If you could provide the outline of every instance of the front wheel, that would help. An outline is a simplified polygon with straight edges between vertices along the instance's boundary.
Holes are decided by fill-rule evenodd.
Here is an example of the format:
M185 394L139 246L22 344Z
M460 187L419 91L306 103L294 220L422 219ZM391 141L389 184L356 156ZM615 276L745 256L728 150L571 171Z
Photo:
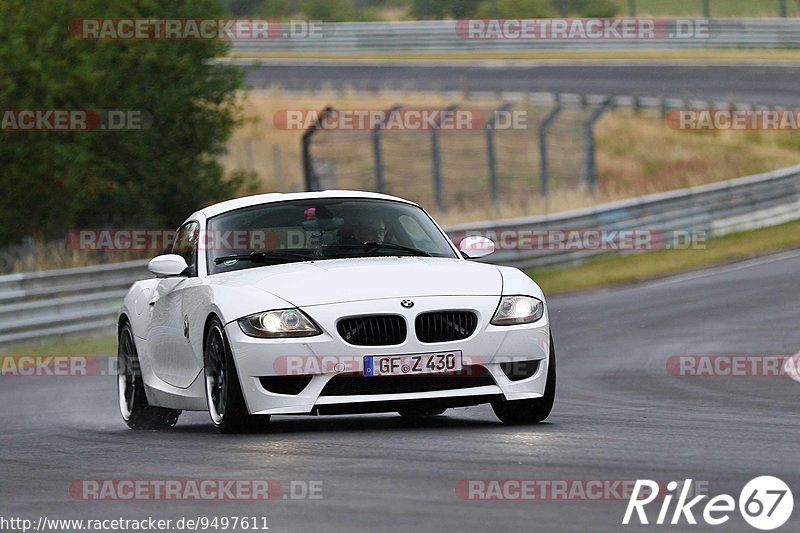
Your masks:
M121 329L119 337L117 366L118 370L118 399L120 412L124 421L132 429L148 430L169 428L176 424L182 411L153 406L150 405L146 396L138 357L130 324L126 322Z
M235 364L221 322L215 318L210 325L205 341L204 354L205 377L207 404L212 423L222 433L237 433L257 430L271 420L269 415L261 416L250 415L245 403Z
M541 398L508 401L503 399L492 402L492 407L497 417L506 424L534 424L544 421L549 415L554 404L556 384L556 358L553 340L551 334L550 345L550 354L548 360L548 367L545 390Z

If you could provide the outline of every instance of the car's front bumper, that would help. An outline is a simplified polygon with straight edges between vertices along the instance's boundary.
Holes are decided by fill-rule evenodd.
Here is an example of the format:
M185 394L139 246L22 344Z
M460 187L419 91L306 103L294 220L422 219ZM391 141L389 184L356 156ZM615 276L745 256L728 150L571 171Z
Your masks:
M397 299L374 300L307 307L303 309L323 330L323 334L314 337L291 339L259 339L246 336L235 321L226 325L226 331L234 357L248 410L254 414L292 414L322 412L346 412L351 405L353 412L366 412L385 405L389 411L394 402L438 402L442 405L465 405L484 402L486 398L501 395L509 400L541 397L545 389L550 342L550 333L547 313L538 321L532 324L513 326L494 326L489 323L499 301L499 296L452 296L416 298L414 308L402 309ZM361 375L364 356L438 353L454 350L461 351L463 364L471 366L473 381L466 377L459 382L441 378L449 376L431 374L418 377L403 376L398 379L426 380L421 391L414 391L404 380L402 392L390 392L378 386L379 393L368 393L375 380L386 379L381 377L365 377ZM354 346L344 342L337 332L336 323L342 317L371 314L395 314L404 316L408 326L408 336L404 343L391 346ZM416 314L435 310L472 310L478 315L478 328L468 339L446 343L420 343L413 332ZM310 381L296 394L277 394L266 389L262 384L261 377L309 375ZM500 364L521 361L539 361L534 374L524 379L509 379ZM333 395L326 386L337 376L346 376L349 383L360 385L355 394L343 394L347 387L337 386Z

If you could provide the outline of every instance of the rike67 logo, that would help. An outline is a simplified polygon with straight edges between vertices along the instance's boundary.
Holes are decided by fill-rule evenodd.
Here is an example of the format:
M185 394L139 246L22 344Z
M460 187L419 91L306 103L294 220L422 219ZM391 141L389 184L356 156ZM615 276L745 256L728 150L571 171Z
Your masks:
M661 485L655 481L647 480L637 480L630 498L622 523L624 525L638 522L643 525L685 524L694 525L698 524L696 514L700 514L706 524L714 526L722 525L728 522L737 508L737 503L733 496L725 494L715 496L700 505L709 495L698 495L690 499L689 489L692 485L692 480L687 480L681 484L675 481L668 482L665 493L660 493ZM764 531L777 529L786 523L792 515L794 502L792 493L788 485L778 478L770 476L760 476L749 481L740 492L738 500L738 511L750 526ZM645 507L657 500L661 500L660 510L654 522L650 522ZM671 505L675 501L674 509Z

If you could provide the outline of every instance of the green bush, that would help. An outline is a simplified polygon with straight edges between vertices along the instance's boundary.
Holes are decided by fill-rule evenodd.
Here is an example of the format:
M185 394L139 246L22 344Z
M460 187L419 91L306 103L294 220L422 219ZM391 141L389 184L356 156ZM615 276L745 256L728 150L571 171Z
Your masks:
M45 132L0 132L0 244L15 242L24 234L47 239L63 237L68 228L109 226L162 228L176 227L190 212L209 203L235 195L244 177L226 178L217 160L237 119L235 91L242 87L242 75L236 68L210 65L206 60L226 54L227 44L217 40L171 41L138 40L78 40L68 33L69 22L78 18L179 17L225 17L219 0L141 0L128 4L95 0L3 0L0 4L0 109L144 110L154 118L151 128L139 131Z

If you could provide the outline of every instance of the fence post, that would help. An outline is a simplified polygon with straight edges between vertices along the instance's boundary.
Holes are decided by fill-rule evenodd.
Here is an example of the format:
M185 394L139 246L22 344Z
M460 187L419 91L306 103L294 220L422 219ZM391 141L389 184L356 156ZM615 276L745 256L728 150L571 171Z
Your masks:
M711 15L710 0L703 0L703 16L706 18L711 18Z
M632 17L636 17L636 0L628 0L629 16Z
M786 0L778 0L779 14L780 17L785 18L788 16L787 5Z
M563 110L563 106L558 95L556 95L556 105L541 123L538 129L539 146L540 156L541 182L541 195L546 198L549 194L549 169L548 160L547 137L548 130L551 124Z
M384 186L383 167L380 137L380 126L377 126L372 132L372 142L374 166L375 187L376 192L383 193L384 191Z
M434 191L436 204L438 209L443 212L445 209L443 194L443 188L441 168L440 152L438 138L438 131L439 127L448 114L457 109L458 105L451 105L443 111L437 122L436 120L431 129L431 150Z
M382 193L385 192L384 171L382 158L381 137L381 131L396 111L402 108L401 104L394 104L387 112L384 119L371 131L372 138L375 184L376 192Z
M313 166L313 159L310 152L310 147L313 135L320 127L322 122L327 115L334 111L333 107L329 105L325 107L318 117L314 124L310 125L301 137L304 176L305 182L305 188L308 193L319 189L318 177Z
M273 169L274 179L279 183L283 183L282 160L282 155L280 145L276 144L273 144Z
M594 125L608 109L612 107L613 99L609 97L605 99L599 107L594 112L584 126L585 148L584 166L581 178L581 184L588 184L592 195L596 195L597 189L596 149L595 146Z
M494 112L494 115L491 120L487 120L485 128L486 141L487 145L487 157L489 176L489 191L492 202L496 203L498 199L498 181L496 167L496 158L494 134L496 123L500 114L506 112L511 107L511 103L506 103Z

